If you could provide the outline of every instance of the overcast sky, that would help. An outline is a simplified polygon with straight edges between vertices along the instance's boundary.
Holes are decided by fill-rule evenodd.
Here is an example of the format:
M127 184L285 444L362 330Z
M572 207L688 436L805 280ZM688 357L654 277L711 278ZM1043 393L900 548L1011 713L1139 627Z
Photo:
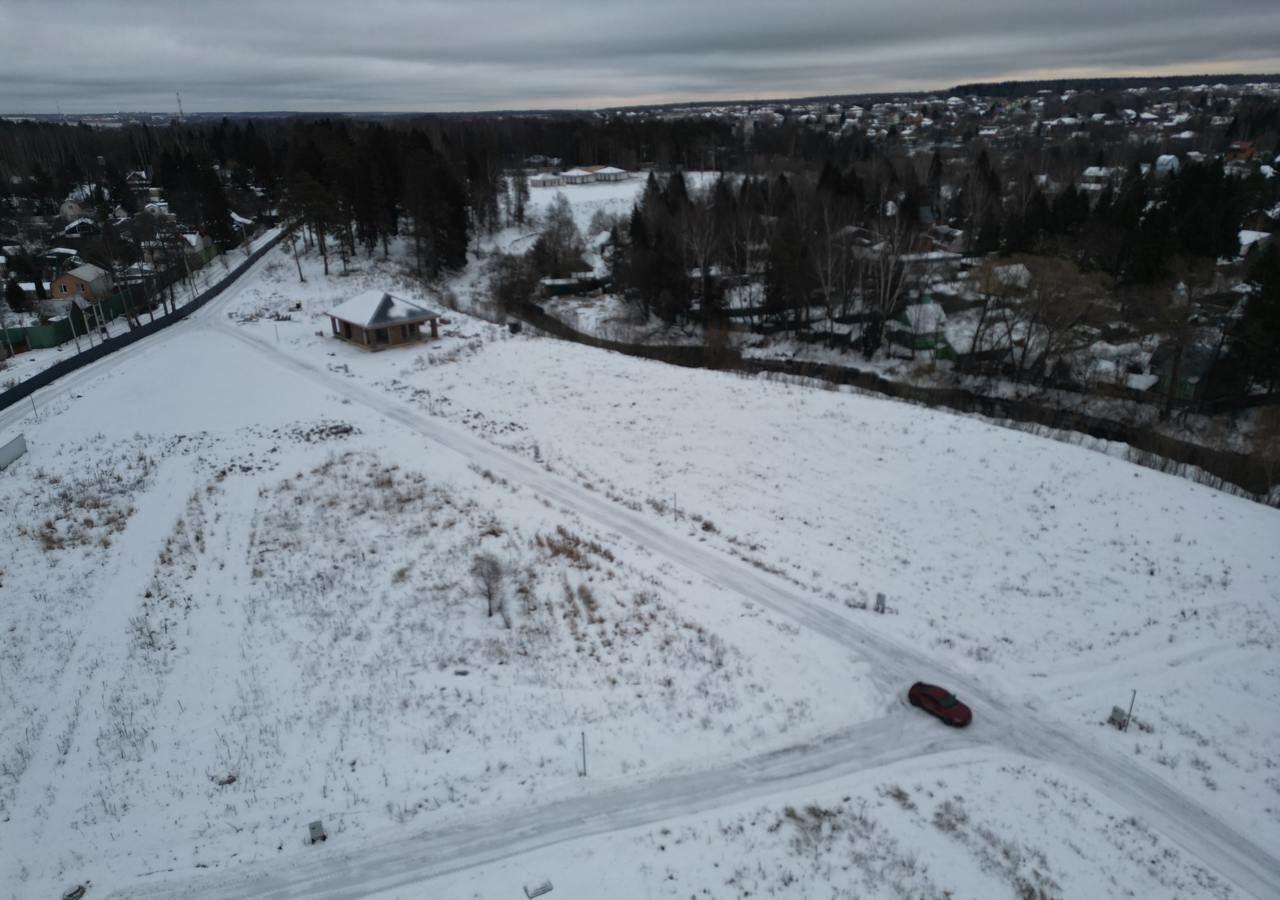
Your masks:
M172 111L179 90L187 112L286 110L309 111L445 111L600 106L693 99L779 97L866 91L943 89L959 82L1045 76L1223 72L1280 72L1280 0L590 0L0 0L0 112Z

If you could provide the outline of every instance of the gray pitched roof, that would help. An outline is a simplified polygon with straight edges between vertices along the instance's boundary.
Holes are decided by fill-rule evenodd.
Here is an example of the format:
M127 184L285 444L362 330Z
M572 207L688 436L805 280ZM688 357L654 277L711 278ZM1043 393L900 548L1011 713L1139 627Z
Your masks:
M366 329L421 322L440 317L439 313L377 289L361 293L328 312L329 316Z

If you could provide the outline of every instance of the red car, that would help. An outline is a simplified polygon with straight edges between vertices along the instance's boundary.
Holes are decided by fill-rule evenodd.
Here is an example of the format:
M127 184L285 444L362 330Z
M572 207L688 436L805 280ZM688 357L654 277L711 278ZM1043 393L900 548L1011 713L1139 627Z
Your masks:
M950 725L960 727L969 725L972 719L972 711L944 688L918 681L908 691L908 700L912 705L923 709Z

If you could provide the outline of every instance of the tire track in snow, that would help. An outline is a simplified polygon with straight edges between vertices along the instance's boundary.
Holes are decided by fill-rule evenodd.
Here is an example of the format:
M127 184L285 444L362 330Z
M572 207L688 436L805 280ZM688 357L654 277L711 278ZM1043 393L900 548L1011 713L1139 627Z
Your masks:
M974 736L942 728L938 723L898 710L891 715L854 726L825 739L710 769L553 801L532 809L492 812L461 825L442 827L385 842L345 849L318 862L306 860L271 871L221 873L222 883L212 884L206 879L172 882L143 890L122 891L113 896L147 900L184 896L215 900L351 900L570 841L653 824L680 816L789 791L848 775L873 772L906 761L980 746Z
M196 480L187 461L176 458L161 461L152 486L139 497L138 507L115 544L111 564L93 584L84 586L96 595L85 611L80 631L56 689L51 707L55 712L42 731L34 749L32 764L20 783L12 818L26 827L20 835L12 828L5 831L14 841L6 846L4 856L17 867L44 838L47 830L64 835L72 833L71 822L85 797L73 796L76 780L66 772L94 766L98 750L94 734L104 723L100 706L110 686L96 674L125 672L124 660L129 655L130 619L137 612L155 566L157 552L179 518Z

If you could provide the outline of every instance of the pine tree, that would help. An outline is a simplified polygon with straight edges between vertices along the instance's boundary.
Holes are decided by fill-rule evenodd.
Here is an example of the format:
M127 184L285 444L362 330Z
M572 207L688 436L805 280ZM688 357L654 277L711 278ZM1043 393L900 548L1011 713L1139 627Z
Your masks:
M511 180L512 204L512 217L516 225L524 226L527 216L527 209L530 197L528 178L523 168L517 168Z
M11 279L6 283L5 296L6 303L13 312L24 312L28 310L30 305L25 293L16 279Z
M1243 314L1235 330L1234 346L1239 353L1246 376L1270 392L1280 390L1280 248L1273 243L1264 250L1250 268L1249 278L1253 291L1247 300Z

